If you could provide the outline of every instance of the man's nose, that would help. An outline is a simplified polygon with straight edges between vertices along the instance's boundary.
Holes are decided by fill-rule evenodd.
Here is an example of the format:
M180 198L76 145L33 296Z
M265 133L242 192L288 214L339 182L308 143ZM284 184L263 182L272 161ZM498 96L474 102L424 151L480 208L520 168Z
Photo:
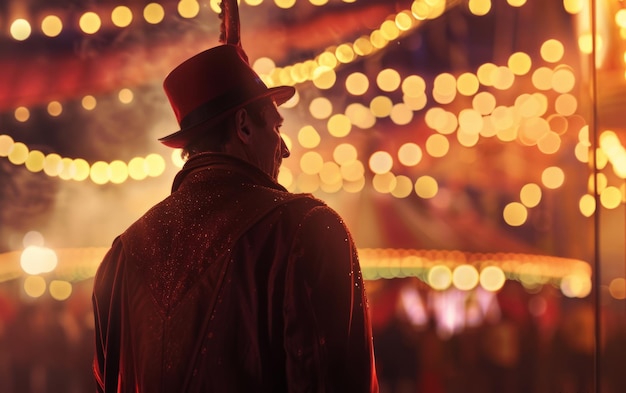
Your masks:
M286 144L282 138L281 139L281 146L282 158L287 158L290 156L290 152Z

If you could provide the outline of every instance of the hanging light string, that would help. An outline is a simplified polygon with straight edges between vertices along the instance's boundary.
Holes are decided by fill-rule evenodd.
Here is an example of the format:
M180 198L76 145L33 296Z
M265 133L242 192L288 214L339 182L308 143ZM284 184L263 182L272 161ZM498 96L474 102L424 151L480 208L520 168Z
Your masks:
M528 54L517 52L511 55L507 65L482 64L475 73L467 72L457 76L442 72L432 80L432 91L427 91L426 81L419 75L402 76L394 69L382 69L373 81L360 72L349 74L345 80L347 96L357 98L365 93L361 86L376 85L382 93L365 104L356 101L346 106L343 112L334 111L330 100L319 99L310 107L311 115L318 120L325 120L328 133L340 140L350 134L352 128L371 129L380 119L389 118L399 126L410 124L414 113L427 107L429 92L434 102L424 115L426 125L434 131L422 146L409 141L394 152L378 151L363 159L346 160L339 158L329 161L313 150L304 153L299 164L303 172L297 176L287 167L281 173L280 182L292 190L335 192L339 191L358 192L364 187L366 167L373 174L372 185L378 191L403 199L414 191L422 198L432 198L437 192L437 182L433 177L423 176L413 179L392 173L392 167L415 167L424 153L436 159L449 153L451 135L455 135L459 145L473 147L480 138L496 137L503 142L515 142L535 147L548 156L557 152L561 144L561 135L567 131L579 133L574 155L583 163L589 162L589 138L587 125L571 130L564 128L572 116L582 119L576 112L578 101L570 92L576 84L572 66L560 63L564 52L563 44L551 38L542 44L540 52L545 65L534 65ZM312 59L284 67L276 67L269 58L258 59L254 66L268 85L297 85L310 81L318 90L328 90L337 83L336 69L381 50L428 19L434 19L442 15L447 2L415 1L409 10L401 11L386 20L370 34L326 50ZM6 135L0 134L0 155L16 165L23 165L32 172L41 172L67 180L90 180L97 184L120 184L130 179L139 180L162 175L167 167L166 159L157 152L125 162L121 160L101 161L90 164L85 159L62 157L55 153L45 155ZM625 150L611 131L607 131L599 153L599 161L610 162L619 177L626 177L623 157ZM513 106L497 105L497 98L489 91L478 91L480 86L496 91L510 90L517 79L529 75L537 92L520 94ZM536 189L539 183L548 189L560 187L564 180L562 169L547 166L536 183L525 184L520 192L520 200L524 190ZM526 210L537 202L512 201L502 212L516 218L506 220L511 225L522 225L526 220ZM312 125L306 125L298 131L297 140L304 149L314 149L321 142L320 132ZM608 184L598 191L607 195L601 199L604 206L613 206L624 193L623 189ZM595 210L595 200L592 191L580 197L580 212L589 217ZM472 106L454 113L444 108L458 97L472 97ZM16 119L27 122L30 111L23 106L15 110ZM63 111L60 102L51 102L48 107L51 115L57 116ZM119 94L120 102L132 102L132 90L122 89ZM179 151L174 151L169 159L177 168L183 165ZM88 110L96 106L94 96L85 96L82 105ZM397 92L402 93L402 102L394 103L390 95ZM477 15L485 14L484 9L469 5L470 10ZM549 102L548 92L557 93L553 102ZM297 106L299 98L297 94L290 106ZM336 151L351 144L342 143L336 146ZM550 103L556 113L546 113ZM536 201L542 197L538 196L529 197Z

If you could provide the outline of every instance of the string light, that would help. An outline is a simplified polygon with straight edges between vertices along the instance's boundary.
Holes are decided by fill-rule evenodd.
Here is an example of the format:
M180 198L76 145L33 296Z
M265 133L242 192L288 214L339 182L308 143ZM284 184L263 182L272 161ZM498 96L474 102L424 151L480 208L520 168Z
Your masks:
M440 108L433 108L426 113L426 123L444 136L457 132L456 138L461 146L473 147L480 137L488 138L496 135L503 142L516 141L536 146L543 154L554 154L561 145L560 133L565 133L567 126L562 126L559 133L550 130L533 138L519 131L520 125L515 123L515 112L544 124L549 101L545 95L536 93L519 95L514 107L497 106L497 98L491 93L478 91L480 85L508 91L515 82L515 77L531 73L535 89L560 93L554 101L555 112L562 117L574 115L577 107L576 98L569 93L577 83L570 67L562 63L555 67L537 66L533 72L531 58L526 53L518 52L510 56L506 67L487 62L480 66L475 74L467 72L456 77L448 73L438 74L433 81L432 97L443 106L455 100L457 94L473 98L471 108L461 110L458 115ZM267 63L264 67L260 58L257 71L270 85L279 83L296 84L311 80L318 89L325 90L334 86L337 80L336 68L370 55L419 25L420 20L438 17L446 2L428 1L414 1L411 10L403 10L385 21L368 36L361 36L351 43L344 43L311 59L281 68L276 67L270 59L263 59ZM353 125L366 129L373 127L378 119L389 118L398 125L411 124L413 112L421 110L427 104L426 83L420 75L410 75L404 78L396 70L388 68L379 72L373 84L364 73L354 73L346 78L346 90L355 97L361 96L373 85L385 93L394 93L401 87L404 103L396 105L388 96L380 95L369 102L369 108L357 103L348 105L344 113L333 113L333 104L325 98L311 103L311 113L314 118L327 119L328 133L337 138L344 138L349 134ZM6 157L15 165L24 165L33 172L41 171L65 180L83 180L88 178L99 184L108 183L120 184L130 179L139 180L160 175L165 170L165 160L158 154L151 157L159 162L147 172L141 170L146 161L136 158L128 162L114 161L88 164L82 158L72 159L51 154L44 155L20 142L9 141L7 135L0 135L0 157ZM554 64L564 57L563 43L550 38L541 45L540 51L543 61ZM434 136L427 138L424 148L429 155L436 158L445 156L450 148L448 139ZM132 10L124 6L118 6L110 13L111 20L119 29L130 26L134 16ZM88 34L97 34L101 24L102 17L90 11L81 16L81 28ZM314 148L320 144L320 134L313 128L303 128L298 135L298 143L306 148ZM143 8L143 16L147 23L160 23L165 16L163 7L157 3L150 3ZM51 14L42 24L42 30L51 37L59 34L63 27L63 21ZM197 1L186 0L179 3L177 10L182 17L192 18L197 16ZM20 19L11 24L14 36L25 40L30 34L30 22ZM580 141L575 148L576 157L582 162L588 162L588 146ZM48 107L50 116L59 116L64 108L60 102L51 102ZM28 108L16 108L15 116L21 123L29 120ZM94 96L84 96L83 103L84 110L93 110L97 104ZM120 92L120 101L127 103L132 102L132 91L123 88ZM482 10L477 15L490 8L490 2L482 1L470 6ZM363 182L363 173L343 181ZM339 172L351 173L349 165L339 165ZM549 188L560 187L557 179L543 186ZM288 8L294 5L288 1L274 4ZM172 164L180 168L182 161L172 158ZM432 120L432 109L439 109L436 120ZM511 6L520 6L524 2L512 2ZM419 160L406 166L416 166ZM310 188L312 183L302 180Z

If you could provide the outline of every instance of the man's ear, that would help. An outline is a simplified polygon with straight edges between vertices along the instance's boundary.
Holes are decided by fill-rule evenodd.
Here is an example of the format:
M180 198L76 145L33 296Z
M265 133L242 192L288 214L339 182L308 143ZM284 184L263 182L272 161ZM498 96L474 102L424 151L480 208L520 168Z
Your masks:
M245 108L240 108L235 114L235 131L238 138L242 142L246 144L250 143L250 132L249 123L250 119Z

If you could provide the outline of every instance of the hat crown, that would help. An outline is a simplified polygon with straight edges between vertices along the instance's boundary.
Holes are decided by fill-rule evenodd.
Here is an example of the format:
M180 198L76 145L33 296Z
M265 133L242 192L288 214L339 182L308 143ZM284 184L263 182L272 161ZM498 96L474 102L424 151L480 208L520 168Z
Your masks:
M240 46L226 44L209 49L190 58L179 65L165 78L163 86L181 129L174 133L158 140L170 147L183 147L200 132L205 132L206 126L210 122L214 123L225 116L254 101L264 98L272 98L277 105L281 105L295 94L295 89L290 86L283 86L268 88L248 63Z
M229 97L233 105L240 103L253 96L266 90L267 88L260 78L243 58L238 47L231 45L222 45L199 53L185 61L171 71L164 81L164 89L177 119L181 126L185 118L196 109L210 102L218 102L222 98Z

